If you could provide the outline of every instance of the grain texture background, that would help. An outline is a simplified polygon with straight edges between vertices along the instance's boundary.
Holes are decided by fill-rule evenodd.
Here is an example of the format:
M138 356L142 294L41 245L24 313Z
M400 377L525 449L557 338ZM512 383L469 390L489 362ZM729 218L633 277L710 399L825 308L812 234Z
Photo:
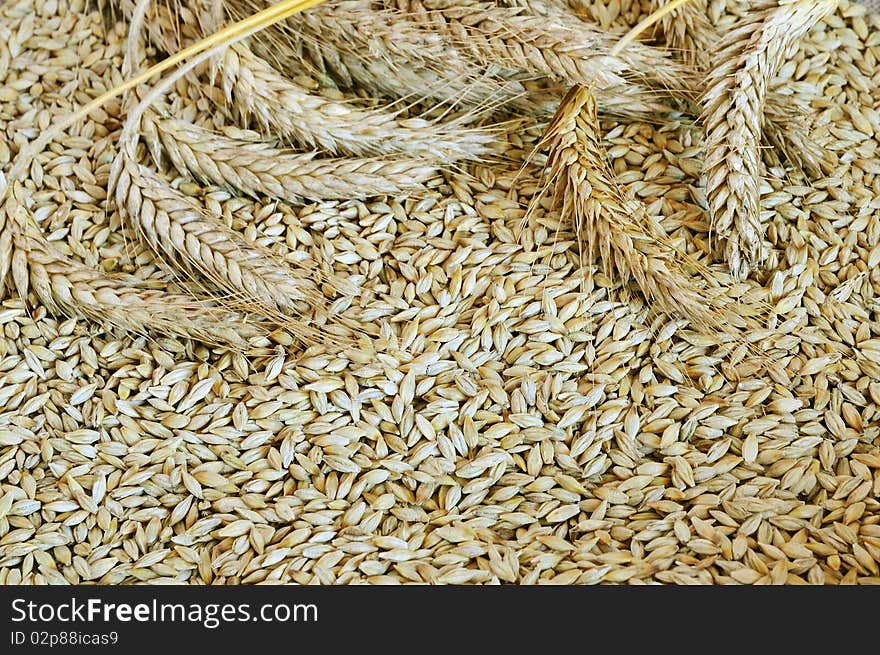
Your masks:
M25 304L8 285L0 311L0 583L522 583L828 584L880 582L880 302L880 167L877 162L880 19L843 0L781 67L776 80L811 99L809 136L833 157L833 169L812 180L765 151L760 198L767 250L762 273L727 288L728 296L761 301L778 313L765 330L734 341L694 329L675 316L658 316L638 292L599 272L585 283L574 234L547 197L522 221L539 184L537 169L519 167L543 131L538 123L511 133L504 162L403 173L402 185L425 185L419 194L290 203L247 197L168 172L161 181L201 204L249 243L294 263L306 256L323 270L367 289L362 303L339 298L331 310L372 338L341 353L279 335L263 338L251 356L154 334L140 338L50 313L34 295ZM69 111L120 81L126 26L111 22L80 0L9 0L0 6L0 164L5 172L20 147ZM160 291L178 287L151 250L124 230L106 187L124 115L120 102L110 102L39 155L24 186L29 208L50 244L74 261L109 272L130 273ZM658 215L672 242L698 259L708 252L700 127L685 119L659 124L601 121L602 138L618 185ZM210 131L224 127L204 95L181 82L167 100L188 120ZM622 28L637 23L643 6L630 0L584 3L597 24ZM707 12L719 30L732 20L725 0L711 0ZM227 131L223 138L253 139L253 133Z

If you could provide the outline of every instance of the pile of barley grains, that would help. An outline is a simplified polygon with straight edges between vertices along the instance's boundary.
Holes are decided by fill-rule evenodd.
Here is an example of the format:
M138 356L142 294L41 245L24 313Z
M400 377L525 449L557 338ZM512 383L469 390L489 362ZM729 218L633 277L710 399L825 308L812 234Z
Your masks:
M287 205L167 176L168 184L201 203L248 239L290 259L304 252L341 277L359 280L372 295L363 303L338 301L334 310L373 338L343 352L273 336L247 355L155 334L139 337L50 313L33 296L23 301L8 281L0 308L0 584L127 583L249 584L257 583L826 584L880 582L880 181L876 135L880 132L880 17L846 0L808 34L778 77L815 95L810 133L833 158L833 170L813 181L768 156L760 197L771 248L761 273L729 290L773 305L779 330L759 342L763 357L654 312L639 293L600 273L584 282L574 233L545 198L523 228L526 207L539 188L536 168L517 173L544 128L539 123L511 135L505 162L472 165L430 177L419 196ZM0 5L0 166L5 172L20 148L71 110L119 83L127 30L82 0L8 0ZM50 242L69 257L108 272L129 272L165 291L177 284L153 252L126 232L106 189L124 114L115 100L72 128L38 157L25 184L35 219ZM708 250L700 126L684 119L662 124L601 122L617 180L663 218L663 226L682 249L700 256ZM210 128L216 116L205 97L181 82L168 100L190 121ZM638 2L592 2L597 23L633 24L641 14ZM709 11L723 28L727 1L712 0Z

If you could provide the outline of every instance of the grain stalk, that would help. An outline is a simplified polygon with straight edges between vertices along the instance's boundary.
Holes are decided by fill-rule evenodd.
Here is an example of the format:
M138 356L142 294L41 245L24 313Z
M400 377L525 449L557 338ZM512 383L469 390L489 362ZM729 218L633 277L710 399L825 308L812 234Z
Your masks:
M154 250L187 274L200 273L225 292L218 299L227 304L259 312L282 325L297 337L307 341L321 340L324 334L305 323L303 319L327 302L312 278L317 266L293 266L279 259L267 250L251 244L239 233L209 214L192 199L171 187L159 176L138 161L139 130L142 117L179 77L198 64L196 59L154 87L128 114L118 144L119 152L111 173L111 185L115 190L116 203L123 216L131 221L136 231ZM141 28L148 0L139 0L131 19L126 62L132 62L139 57Z
M744 279L751 269L763 262L762 244L763 232L759 207L760 150L765 102L770 81L780 68L788 51L810 28L836 8L838 0L782 0L777 6L751 14L725 38L715 60L717 66L710 72L708 88L704 97L706 140L706 154L704 169L712 232L724 245L725 258L735 279Z
M316 153L297 153L259 141L232 138L182 120L148 116L143 129L154 130L164 152L179 172L192 175L204 183L220 185L252 196L264 195L300 205L304 200L337 199L344 200L424 190L423 182L438 173L436 168L415 160L361 159L316 159Z
M572 220L581 246L581 264L584 270L591 271L597 256L609 275L613 266L621 282L635 281L646 298L664 312L683 315L699 327L716 329L728 325L726 315L699 288L697 283L684 269L677 259L675 250L665 243L665 233L641 203L625 199L616 184L599 136L596 101L590 89L580 85L572 88L562 103L537 148L549 150L545 174L546 184L552 186L553 202L563 216Z

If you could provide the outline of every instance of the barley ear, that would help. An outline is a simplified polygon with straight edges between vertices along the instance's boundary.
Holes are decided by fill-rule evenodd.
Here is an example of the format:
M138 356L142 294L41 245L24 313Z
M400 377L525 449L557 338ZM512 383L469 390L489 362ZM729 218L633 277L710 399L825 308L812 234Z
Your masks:
M815 24L837 7L837 0L788 0L770 8L752 13L724 37L715 59L715 68L709 73L707 90L704 97L705 148L704 170L711 228L715 238L723 245L725 258L734 277L740 280L763 261L759 185L761 177L760 154L764 108L770 81L782 65L788 49Z
M674 248L657 220L650 215L642 203L625 197L616 183L601 142L595 97L587 86L575 86L561 104L540 144L549 150L545 174L546 184L552 189L553 205L575 226L583 267L589 276L596 265L608 274L616 275L622 283L635 281L644 296L662 312L685 317L700 329L731 334L746 325L746 317L755 312L734 307L718 292L718 284L707 284L704 278L689 274L687 268L707 273Z

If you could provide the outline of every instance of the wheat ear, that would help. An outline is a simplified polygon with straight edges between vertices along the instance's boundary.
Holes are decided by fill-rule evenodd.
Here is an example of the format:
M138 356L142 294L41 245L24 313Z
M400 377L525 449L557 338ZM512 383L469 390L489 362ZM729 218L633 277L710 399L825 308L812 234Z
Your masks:
M307 311L303 301L312 301L319 296L314 284L305 273L296 274L279 266L267 252L248 243L242 235L210 215L191 198L177 191L152 171L138 162L136 149L130 141L120 145L118 172L114 171L114 185L117 204L148 244L171 261L179 260L203 273L215 283L230 293L232 298L253 299L259 308L298 315Z
M465 48L483 64L497 64L517 70L550 77L572 84L585 83L599 89L626 85L625 77L633 77L641 81L648 81L692 103L699 95L698 81L692 71L674 61L664 52L636 42L614 56L609 53L615 42L615 37L573 15L548 8L544 15L530 15L515 7L502 7L472 0L398 0L397 5L409 15L432 24L434 28L448 33L456 45Z
M293 139L311 149L319 149L335 154L367 156L399 153L409 157L429 158L439 163L449 163L462 159L478 158L488 153L497 140L497 130L465 126L466 119L447 122L401 117L394 110L361 106L357 100L345 101L332 100L317 94L281 74L268 62L255 54L245 42L238 41L229 45L212 63L228 102L244 117L254 120L262 130L280 137ZM168 7L157 5L147 14L147 33L156 46L167 52L174 52L183 45L181 35L192 33L202 36L207 20L203 12L199 12L200 25L181 26ZM131 16L135 0L119 0L124 14Z
M424 190L423 182L437 173L436 168L414 160L360 159L315 159L315 153L296 153L260 142L231 138L185 121L174 119L156 119L151 121L165 153L178 171L191 174L202 182L216 184L254 196L265 195L297 204L304 200L367 198L371 196L390 195Z
M779 5L751 14L724 38L708 80L708 87L704 97L706 142L704 169L712 230L716 238L723 242L726 260L734 277L743 280L752 268L762 261L762 229L759 206L760 156L763 116L769 82L779 70L790 47L814 25L837 7L837 0L782 0Z
M404 98L416 102L430 100L451 106L491 111L499 106L528 107L525 88L519 81L502 77L497 66L487 68L474 61L440 34L426 30L424 26L395 12L374 8L359 0L350 0L322 6L294 17L268 30L264 37L251 43L254 52L294 77L305 72L331 78L340 88L361 90L377 96ZM247 14L261 6L260 0L235 0L225 2L227 13L235 17Z
M271 39L262 39L250 46L264 59L276 62L283 70L300 73L305 69L328 75L342 87L358 87L375 94L403 98L414 102L425 99L468 109L468 115L476 117L501 109L532 115L553 112L558 104L558 95L527 90L521 81L543 74L530 68L474 56L468 46L456 43L446 26L446 20L435 12L414 16L406 12L371 7L369 3L356 1L323 6L297 16L271 30ZM603 115L651 120L661 113L668 113L672 107L661 102L656 91L636 82L616 77L614 85L596 90ZM668 58L647 46L637 45L633 60L656 61L662 71L669 62ZM258 5L259 0L232 0L226 3L227 11L236 16Z
M359 106L356 101L338 101L316 94L281 74L268 62L255 54L245 42L237 42L230 45L214 63L219 75L219 82L229 102L243 116L253 119L262 130L280 137L293 139L311 149L320 149L335 154L362 156L394 154L430 159L439 163L449 163L462 159L475 159L487 154L497 139L497 131L487 128L465 127L466 119L446 123L419 118L402 118L393 110ZM149 22L148 34L160 48L173 52L181 45L178 41L179 28L167 8L156 7ZM132 0L122 0L122 7L130 14Z
M661 18L660 23L667 45L684 61L698 71L708 71L712 66L711 57L718 43L718 34L707 16L707 0L695 0L678 8ZM670 0L652 0L652 10L659 10L668 4Z
M618 42L617 37L596 25L580 18L568 8L563 0L528 0L523 6L532 14L542 16L568 29L601 52L606 53L607 61L613 62L616 67L619 61L625 68L627 75L665 91L689 104L695 103L699 98L702 81L696 73L699 69L685 58L685 66L680 65L672 56L670 51L634 41L627 44L626 48L614 49ZM686 10L690 5L684 4L678 11ZM564 43L559 44L564 48Z
M572 88L562 102L538 147L549 149L546 170L546 183L552 186L554 206L573 222L579 241L584 269L590 272L597 257L607 269L613 266L622 282L635 281L647 299L664 312L683 315L699 326L716 326L719 322L719 312L698 290L698 282L686 274L677 260L675 251L662 244L663 230L639 202L625 200L616 185L599 137L596 101L590 89L580 85Z
M29 167L20 158L11 169L9 190L0 173L0 190L5 190L6 202L0 212L0 237L3 255L0 259L0 281L11 271L15 287L22 298L26 298L32 288L38 300L50 311L59 315L82 317L103 325L142 335L152 332L159 335L172 335L239 349L247 349L248 341L262 333L256 326L248 323L240 315L184 295L147 288L144 281L129 275L107 274L64 256L43 235L27 207L28 192L18 180Z
M290 137L310 148L320 148L332 153L359 156L398 154L423 158L440 163L449 163L463 159L477 159L487 154L496 139L496 133L490 129L464 127L465 120L447 123L419 118L400 118L387 110L358 108L355 104L333 101L310 93L280 74L265 61L257 56L245 44L236 44L227 51L220 66L222 86L229 100L244 114L255 119L262 129L282 137Z
M830 153L816 144L808 135L808 109L788 92L772 86L767 93L762 128L765 143L777 149L789 163L814 177L821 175L823 170L831 170L833 166ZM712 66L712 56L721 41L721 35L708 19L706 0L696 0L679 8L660 19L667 45L684 61L699 71L708 72ZM670 0L653 0L653 8L659 9L667 5Z
M240 234L209 214L191 198L174 189L151 170L139 163L137 149L141 119L151 105L160 98L177 79L199 63L194 60L154 87L128 114L118 144L119 151L111 173L117 206L124 217L132 222L138 234L158 253L162 254L188 275L197 270L225 292L223 302L257 311L281 324L296 336L308 341L320 340L321 333L303 323L301 318L326 301L312 278L315 267L294 268L269 252L250 243ZM144 7L150 0L139 0L131 21L126 64L139 57L139 39Z

